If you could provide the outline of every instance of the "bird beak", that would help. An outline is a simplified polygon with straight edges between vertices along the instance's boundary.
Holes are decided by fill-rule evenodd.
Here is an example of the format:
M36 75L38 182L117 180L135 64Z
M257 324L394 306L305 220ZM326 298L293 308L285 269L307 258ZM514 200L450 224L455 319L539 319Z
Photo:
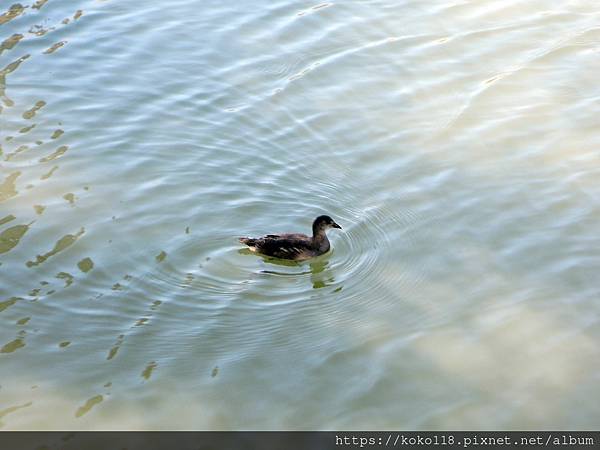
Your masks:
M333 228L342 229L342 227L336 223L334 222L332 225Z

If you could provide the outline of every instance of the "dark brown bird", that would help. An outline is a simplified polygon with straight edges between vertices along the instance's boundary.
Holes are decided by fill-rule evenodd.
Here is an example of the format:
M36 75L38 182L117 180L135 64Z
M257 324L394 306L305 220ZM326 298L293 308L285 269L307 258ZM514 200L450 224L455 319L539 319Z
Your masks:
M326 253L330 248L330 243L325 232L331 228L342 228L332 218L326 215L321 215L314 220L312 227L313 234L312 237L302 234L297 233L283 234L271 234L256 238L243 237L238 240L249 247L251 251L278 258L299 261L309 259Z

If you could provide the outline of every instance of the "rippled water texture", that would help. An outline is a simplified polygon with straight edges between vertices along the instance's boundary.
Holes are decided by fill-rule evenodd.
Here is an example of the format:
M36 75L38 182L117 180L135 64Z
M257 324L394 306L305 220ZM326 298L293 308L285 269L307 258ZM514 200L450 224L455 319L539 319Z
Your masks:
M286 0L266 2L26 0L21 4L0 3L0 425L3 429L461 429L597 428L600 421L600 113L600 7L595 1L347 1L321 4ZM308 232L314 216L327 212L345 229L330 231L334 251L307 263L280 265L244 251L236 237L276 232Z

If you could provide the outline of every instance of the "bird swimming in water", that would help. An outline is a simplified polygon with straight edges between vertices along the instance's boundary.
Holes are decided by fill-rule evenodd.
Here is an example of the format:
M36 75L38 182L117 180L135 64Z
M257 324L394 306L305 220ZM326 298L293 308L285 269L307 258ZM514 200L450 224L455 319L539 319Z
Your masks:
M251 251L264 255L284 259L300 261L324 254L330 250L330 243L325 232L331 228L342 229L332 218L326 215L321 215L314 220L312 227L313 234L312 237L302 234L296 233L275 235L277 234L270 234L257 238L242 237L238 240L249 247Z

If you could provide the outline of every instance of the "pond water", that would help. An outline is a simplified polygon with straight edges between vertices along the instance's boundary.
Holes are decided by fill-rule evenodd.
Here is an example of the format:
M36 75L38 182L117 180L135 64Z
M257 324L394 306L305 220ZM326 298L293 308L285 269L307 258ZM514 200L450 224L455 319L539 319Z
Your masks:
M2 0L0 11L0 425L4 429L459 429L597 428L600 421L600 90L600 11L594 1L437 0L312 2L281 0L264 2L89 0L26 0L18 5ZM329 213L344 229L331 231L332 252L308 262L289 266L246 253L236 238L276 232L308 232L314 216Z

